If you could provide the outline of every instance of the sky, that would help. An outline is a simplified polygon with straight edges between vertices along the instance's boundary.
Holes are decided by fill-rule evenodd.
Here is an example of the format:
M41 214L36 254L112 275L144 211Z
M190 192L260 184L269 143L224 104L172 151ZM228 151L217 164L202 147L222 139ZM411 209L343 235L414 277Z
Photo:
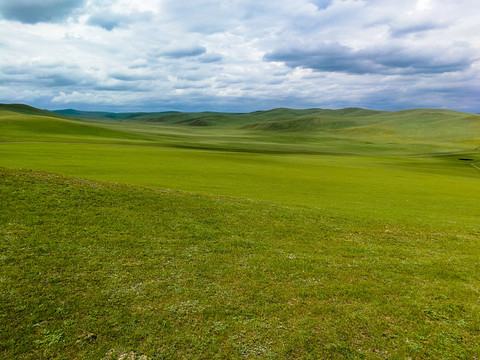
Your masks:
M480 112L480 4L475 0L135 0L0 0L0 103L24 103L44 109L66 109L117 111L207 111L246 112L280 107L301 108L329 108L360 107L378 110L397 110L413 108L442 108L470 112Z

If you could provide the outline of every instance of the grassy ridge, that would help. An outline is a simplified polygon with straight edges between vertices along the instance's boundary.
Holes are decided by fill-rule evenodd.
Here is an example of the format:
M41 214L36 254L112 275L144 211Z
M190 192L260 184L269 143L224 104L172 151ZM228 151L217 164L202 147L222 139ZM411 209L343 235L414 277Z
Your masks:
M0 113L7 112L28 115L41 116L45 116L59 118L66 118L61 114L52 112L45 110L43 110L23 104L8 104L0 103Z
M429 232L417 227L397 227L345 217L332 216L326 211L283 207L269 203L153 190L88 181L42 173L1 169L0 189L3 207L0 214L2 301L0 354L5 358L30 359L99 359L107 355L133 351L149 358L274 358L278 359L353 358L472 358L480 352L478 293L480 279L477 272L478 246L477 237L446 231Z
M127 141L135 140L140 141L146 137L115 129L109 129L95 124L83 123L72 119L52 116L49 112L28 107L24 108L20 106L10 106L5 110L0 110L0 142L31 141L50 141L73 142L77 141L84 142Z

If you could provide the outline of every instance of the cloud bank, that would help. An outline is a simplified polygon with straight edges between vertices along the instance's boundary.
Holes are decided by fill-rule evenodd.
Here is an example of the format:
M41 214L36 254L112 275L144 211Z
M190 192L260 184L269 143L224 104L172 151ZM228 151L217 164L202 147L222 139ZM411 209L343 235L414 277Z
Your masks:
M474 60L473 53L468 44L458 44L440 45L436 48L436 52L412 44L396 46L385 45L381 47L369 47L357 50L341 44L340 43L316 43L313 47L294 44L292 47L280 48L266 54L264 58L267 61L280 61L292 68L300 67L318 71L354 74L410 75L439 74L466 70L473 65Z
M17 21L28 24L33 24L41 22L57 22L63 20L71 14L73 10L83 5L84 0L43 0L39 1L33 0L0 0L0 12L5 19Z
M472 0L278 0L272 3L249 0L200 0L193 2L170 0L145 0L138 2L123 0L0 0L0 51L0 102L22 102L49 109L70 107L116 111L153 110L187 110L249 111L283 106L336 108L354 106L390 110L419 107L449 108L480 113L476 97L480 92L479 64L480 54L479 25L473 9L478 5Z

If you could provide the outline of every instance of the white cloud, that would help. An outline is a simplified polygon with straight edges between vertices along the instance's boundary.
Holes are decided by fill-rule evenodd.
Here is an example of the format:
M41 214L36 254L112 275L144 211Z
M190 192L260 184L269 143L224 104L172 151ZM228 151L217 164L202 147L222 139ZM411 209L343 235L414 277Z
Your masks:
M417 0L416 7L417 11L424 11L431 10L433 7L433 1L431 0Z

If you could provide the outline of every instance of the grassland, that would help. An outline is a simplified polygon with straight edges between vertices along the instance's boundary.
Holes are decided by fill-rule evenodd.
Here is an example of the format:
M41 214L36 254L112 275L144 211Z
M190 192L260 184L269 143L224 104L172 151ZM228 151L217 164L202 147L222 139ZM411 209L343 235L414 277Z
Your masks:
M226 358L335 359L472 358L480 356L479 271L480 170L475 166L479 161L479 116L439 110L415 110L393 113L354 109L333 110L311 109L305 111L282 109L248 114L182 113L142 114L77 114L78 119L26 107L0 106L0 200L1 274L0 355L8 359L113 359L133 350L138 359Z

